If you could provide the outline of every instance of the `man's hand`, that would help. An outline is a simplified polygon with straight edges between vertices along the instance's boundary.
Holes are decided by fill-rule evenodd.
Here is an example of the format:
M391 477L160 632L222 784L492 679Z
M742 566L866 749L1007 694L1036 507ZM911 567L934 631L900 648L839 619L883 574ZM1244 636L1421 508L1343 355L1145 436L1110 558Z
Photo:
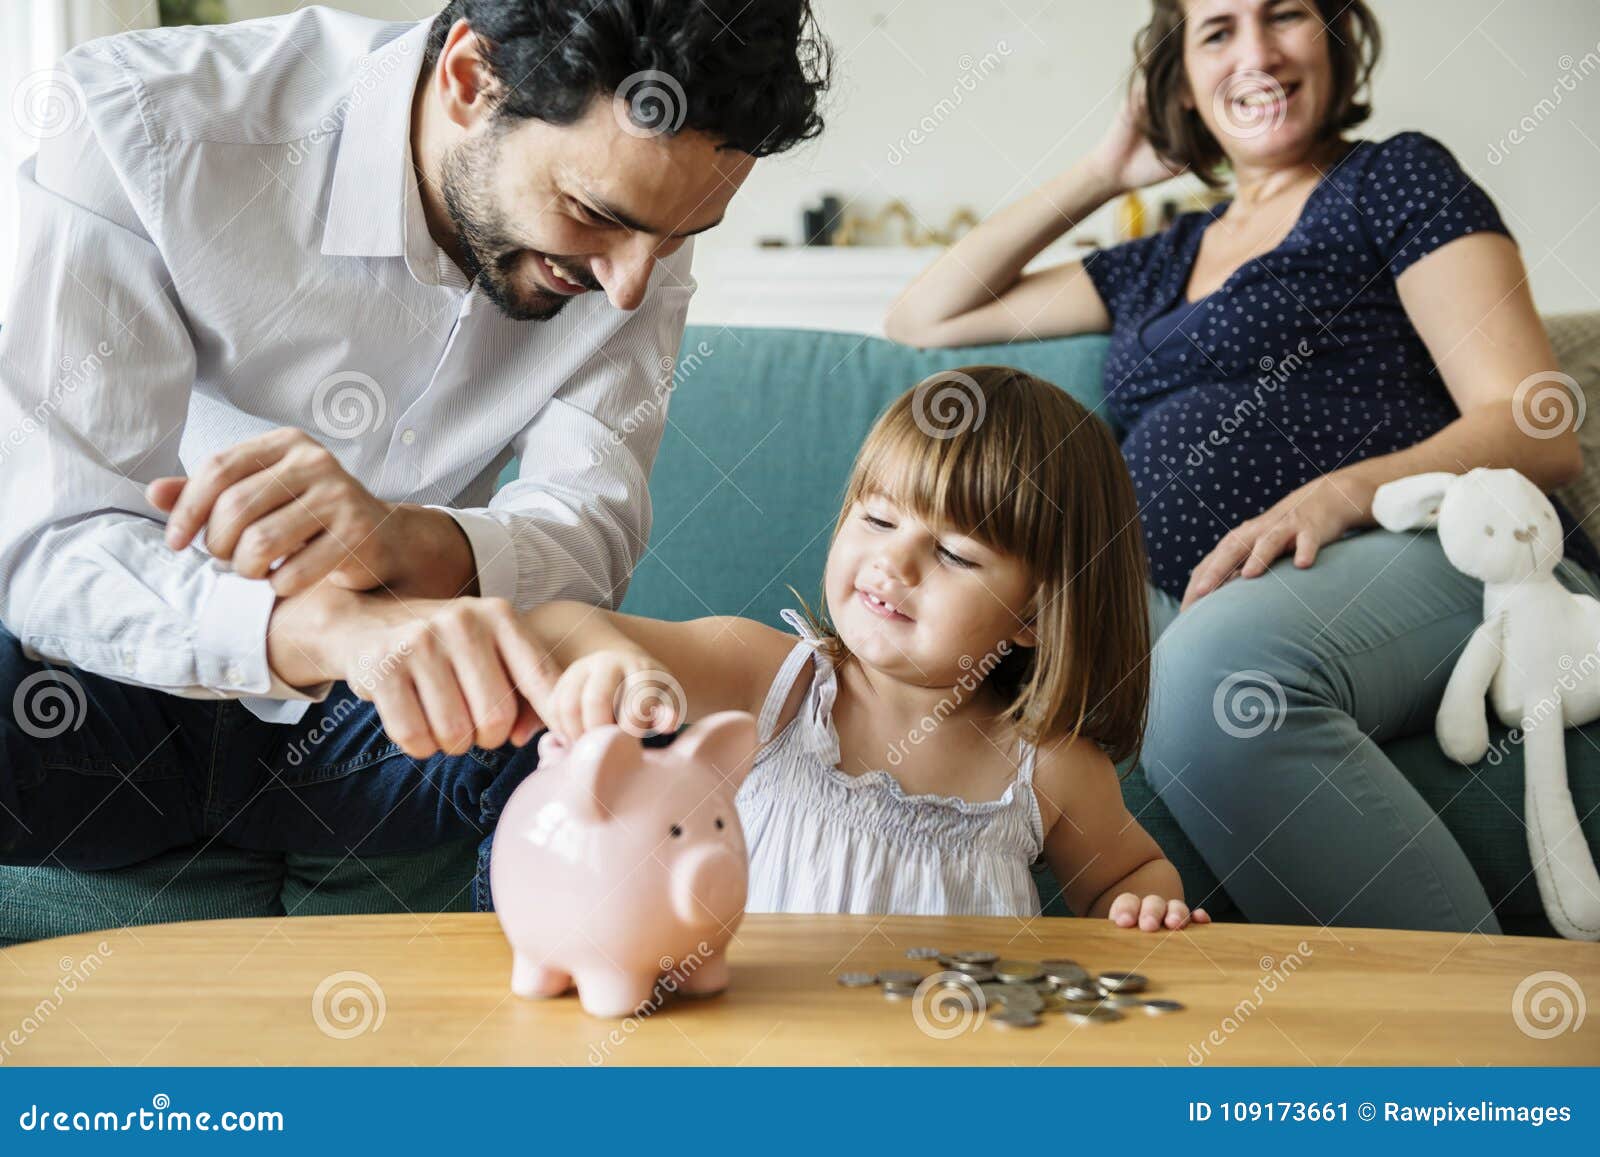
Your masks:
M1250 519L1225 535L1214 549L1193 569L1181 606L1185 608L1231 579L1236 572L1246 578L1259 577L1284 552L1293 549L1295 566L1303 569L1312 565L1321 547L1340 538L1347 531L1370 523L1373 486L1343 473L1324 475L1294 491L1258 517Z
M449 580L430 590L447 595L459 592L472 581L470 546L448 515L385 502L373 496L341 466L333 454L300 429L284 428L253 438L212 456L192 478L160 477L147 487L148 500L169 515L165 541L175 550L184 550L204 527L206 548L214 557L231 562L235 572L246 578L267 579L280 598L304 592L325 578L347 589L363 590L385 585L400 594L420 590L404 580L406 557L428 555L417 533L420 516L434 516L444 534L454 536L455 565L437 568Z
M278 602L268 626L268 662L282 680L302 687L331 679L344 680L361 699L374 703L388 737L415 759L439 753L463 754L473 745L492 750L508 742L524 745L543 725L532 704L548 700L554 688L554 672L541 646L504 599L402 599L354 593L326 584L298 598Z

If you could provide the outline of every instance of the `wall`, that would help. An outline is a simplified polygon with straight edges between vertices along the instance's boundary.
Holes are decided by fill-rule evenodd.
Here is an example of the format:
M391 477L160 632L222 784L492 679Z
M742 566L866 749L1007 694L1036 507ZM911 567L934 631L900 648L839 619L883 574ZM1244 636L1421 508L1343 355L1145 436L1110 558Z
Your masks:
M798 240L800 207L833 190L870 208L903 197L928 224L941 225L960 204L990 213L1082 154L1097 140L1119 102L1133 34L1148 8L1137 0L815 0L821 20L839 52L839 77L825 137L788 156L764 161L736 200L724 225L698 242L707 264L768 234ZM1539 305L1549 311L1600 307L1600 220L1596 216L1600 174L1600 4L1593 0L1373 0L1388 41L1369 136L1418 127L1442 139L1492 193L1521 243ZM344 6L376 17L423 18L439 6L426 0L343 0ZM237 19L291 9L287 0L229 0ZM1109 238L1104 216L1087 222L1086 231Z
M1077 158L1097 141L1119 102L1133 36L1149 10L1143 0L815 0L820 19L839 52L839 79L826 136L794 154L760 164L721 228L698 242L701 255L748 247L767 234L799 240L799 209L829 190L860 200L869 209L901 197L931 226L941 226L961 204L988 214ZM1546 311L1600 307L1600 219L1594 215L1600 188L1600 4L1593 0L1371 0L1386 33L1385 59L1376 83L1376 116L1364 131L1373 137L1418 128L1443 140L1493 195L1522 246L1537 300ZM346 7L376 15L413 19L435 9L421 0L346 0ZM236 15L257 14L287 7L280 0L229 0ZM1104 216L1086 223L1086 231L1110 238ZM932 126L919 144L910 139L926 118Z
M742 191L723 227L701 242L701 253L750 244L764 234L800 237L796 206L829 189L877 203L903 196L929 223L941 224L960 203L990 213L1083 154L1100 138L1120 98L1133 35L1148 9L1142 2L1095 0L901 0L821 0L818 10L841 55L841 83L827 135L798 154L762 163ZM1538 304L1549 311L1600 307L1600 6L1591 0L1373 0L1387 40L1368 136L1419 128L1441 139L1494 197L1523 248ZM934 125L920 145L906 139L926 116ZM1110 237L1104 218L1088 222L1088 231ZM999 66L978 76L986 56ZM948 96L944 117L935 107Z

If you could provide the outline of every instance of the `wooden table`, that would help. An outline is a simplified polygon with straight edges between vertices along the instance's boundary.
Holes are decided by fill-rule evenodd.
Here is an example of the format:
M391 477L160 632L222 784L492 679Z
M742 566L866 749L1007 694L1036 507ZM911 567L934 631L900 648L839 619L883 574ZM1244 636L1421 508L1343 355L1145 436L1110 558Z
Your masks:
M652 1015L626 1022L599 1021L584 1014L573 997L535 1003L509 995L510 952L492 914L420 914L213 921L134 928L19 945L0 954L0 1064L190 1065L195 1064L420 1065L1150 1064L1439 1064L1600 1064L1600 1008L1590 1008L1585 1023L1541 1039L1519 1028L1512 999L1526 980L1522 1021L1535 1033L1556 989L1589 1005L1600 999L1600 946L1532 938L1225 924L1155 935L1119 930L1100 920L751 916L731 949L734 987L711 1000L671 1000ZM1008 1029L980 1021L942 1040L943 1022L922 1030L911 1001L889 1001L877 988L845 989L835 979L843 970L938 967L905 960L911 946L990 949L1018 959L1073 958L1092 970L1137 970L1151 977L1150 995L1180 999L1186 1010L1157 1018L1135 1010L1119 1023L1081 1026L1048 1014L1039 1029Z

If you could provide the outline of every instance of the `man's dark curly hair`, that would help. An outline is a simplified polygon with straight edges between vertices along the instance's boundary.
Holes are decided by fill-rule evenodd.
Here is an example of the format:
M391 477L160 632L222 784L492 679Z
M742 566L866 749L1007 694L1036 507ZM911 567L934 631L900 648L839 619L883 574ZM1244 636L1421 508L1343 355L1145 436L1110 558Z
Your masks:
M817 105L830 80L832 52L815 21L809 0L451 0L432 23L424 69L433 68L452 25L463 17L485 45L485 56L501 89L497 114L563 125L576 121L596 96L620 92L629 102L632 119L645 130L703 132L725 146L757 156L779 153L818 135L824 125Z

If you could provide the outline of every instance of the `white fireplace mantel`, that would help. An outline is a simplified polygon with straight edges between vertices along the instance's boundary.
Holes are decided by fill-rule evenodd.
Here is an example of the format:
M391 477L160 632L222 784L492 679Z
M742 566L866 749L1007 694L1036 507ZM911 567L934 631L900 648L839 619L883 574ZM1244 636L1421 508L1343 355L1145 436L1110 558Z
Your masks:
M884 313L903 289L945 250L941 247L797 247L710 249L696 254L693 271L699 286L687 314L690 325L802 328L839 331L882 336ZM1039 268L1082 255L1083 249L1063 239L1044 250L1027 268Z
M820 329L881 335L883 314L899 292L943 250L937 248L863 247L797 247L715 250L696 255L693 272L699 287L689 307L689 324Z

